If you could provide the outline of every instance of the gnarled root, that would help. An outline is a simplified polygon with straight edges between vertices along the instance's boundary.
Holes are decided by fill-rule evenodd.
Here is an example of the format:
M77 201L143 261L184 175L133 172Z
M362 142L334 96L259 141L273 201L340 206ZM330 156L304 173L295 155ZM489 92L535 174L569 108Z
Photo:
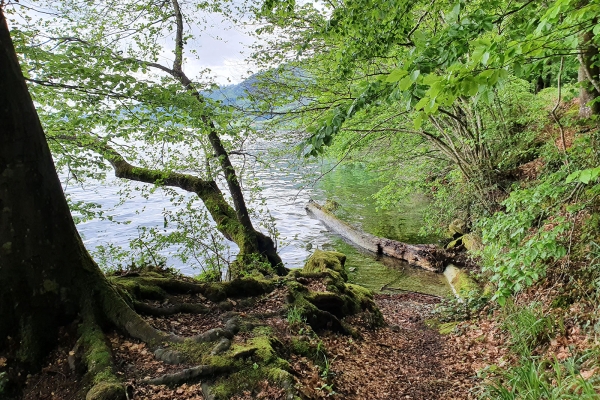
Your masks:
M83 308L83 321L80 327L80 338L77 347L83 350L81 357L84 364L87 370L86 375L86 379L90 381L91 387L86 395L86 400L126 400L127 397L125 388L115 374L111 350L102 331L96 321L92 307L87 300Z

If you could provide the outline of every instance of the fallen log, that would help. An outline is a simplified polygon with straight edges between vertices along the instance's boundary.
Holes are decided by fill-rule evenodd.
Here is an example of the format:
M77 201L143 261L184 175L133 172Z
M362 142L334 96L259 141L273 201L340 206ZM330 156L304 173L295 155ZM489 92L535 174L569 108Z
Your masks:
M362 231L352 226L341 220L315 202L310 200L305 208L307 212L323 222L329 230L340 235L347 240L360 247L380 255L384 255L403 260L412 265L434 272L442 272L446 264L456 262L456 256L453 252L449 252L435 245L425 244L412 245L385 238L381 238Z

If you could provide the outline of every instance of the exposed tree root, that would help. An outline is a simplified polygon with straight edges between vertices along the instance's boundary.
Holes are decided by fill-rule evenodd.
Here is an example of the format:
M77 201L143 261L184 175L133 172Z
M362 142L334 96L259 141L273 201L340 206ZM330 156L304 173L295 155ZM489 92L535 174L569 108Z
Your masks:
M225 282L215 283L205 283L193 282L190 278L186 279L182 278L166 277L161 276L157 273L150 273L137 276L110 277L111 282L120 287L136 299L143 300L143 299L164 300L170 294L199 294L204 296L214 302L218 302L230 297L244 297L261 295L272 291L275 285L274 281L256 277L244 277Z
M161 316L169 316L180 313L199 314L203 314L207 313L211 310L205 306L200 304L180 303L175 304L169 307L161 307L153 306L143 302L137 301L133 303L135 311L142 314L160 317Z
M219 367L208 365L200 365L176 373L166 374L159 377L146 380L142 382L145 383L155 385L175 385L197 381L205 377L213 377L216 375L231 372L231 367Z
M221 283L206 284L155 272L109 278L113 286L108 281L87 293L81 313L82 320L72 368L85 372L87 392L86 400L122 400L127 398L127 389L116 374L110 347L101 329L112 325L128 336L146 343L156 359L167 364L187 364L186 369L142 380L144 384L173 386L185 383L212 382L204 385L206 398L229 399L243 387L258 394L258 383L267 381L279 390L285 390L289 399L295 397L294 380L288 360L291 351L279 341L275 328L261 320L281 317L281 312L260 312L247 314L243 311L266 299L280 298L279 305L288 293L288 310L295 306L314 330L332 330L352 335L354 330L343 321L346 316L367 313L375 326L383 322L368 290L347 283L345 279L344 255L332 252L320 252L313 256L305 269L294 271L284 278L265 279L252 277ZM183 312L203 314L218 307L208 304L209 301L233 304L240 311L222 313L224 324L194 336L184 336L155 329L137 313L163 317ZM278 287L277 292L256 301L223 301L229 298L240 298L266 295ZM175 305L160 307L144 303L143 299L166 300ZM195 304L180 303L180 293L203 302ZM243 338L236 337L240 331L244 332ZM271 311L270 305L262 310Z
M83 322L80 326L80 338L77 346L83 350L81 357L87 369L86 378L91 383L91 388L86 395L86 400L125 400L127 396L124 386L116 376L114 372L114 365L110 348L106 343L106 339L102 331L96 322L91 305L87 303L84 307Z
M303 270L295 270L289 274L293 279L288 282L290 307L295 307L304 317L314 330L320 330L326 329L353 335L353 330L342 322L342 318L350 315L363 314L373 327L383 325L383 317L374 302L370 291L356 285L346 283L346 275L344 269L345 257L342 253L332 252L316 251L308 260ZM321 281L325 286L325 290L317 291L310 290L308 286L315 280Z

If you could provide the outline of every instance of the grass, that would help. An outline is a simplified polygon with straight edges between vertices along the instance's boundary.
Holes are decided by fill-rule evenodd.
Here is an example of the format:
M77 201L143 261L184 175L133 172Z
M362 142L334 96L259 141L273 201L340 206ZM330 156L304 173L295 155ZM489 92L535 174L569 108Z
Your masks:
M484 384L481 399L516 400L541 400L576 399L583 400L600 399L597 389L599 389L600 377L596 375L587 380L583 378L580 372L581 366L590 353L583 357L573 357L561 362L556 359L552 361L536 359L523 360L520 364L502 373L495 379Z
M289 325L292 326L304 324L306 322L306 318L302 316L302 311L298 308L295 306L288 308L287 316L287 320Z
M510 334L510 340L509 344L512 351L518 355L525 358L530 357L534 348L543 343L549 340L554 332L554 318L550 315L545 314L541 309L540 303L532 303L524 307L518 307L513 304L507 304L505 307L505 315L502 324L502 328Z

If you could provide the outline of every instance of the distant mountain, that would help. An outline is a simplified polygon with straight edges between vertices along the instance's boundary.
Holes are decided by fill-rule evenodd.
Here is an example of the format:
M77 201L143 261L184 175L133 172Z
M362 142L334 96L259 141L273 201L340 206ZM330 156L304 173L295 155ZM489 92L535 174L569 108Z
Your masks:
M249 98L254 95L260 97L261 90L264 94L272 92L265 86L265 80L275 85L278 81L283 82L291 78L301 79L299 80L307 79L302 70L294 67L284 67L254 74L238 84L228 85L217 88L211 91L207 91L202 94L216 101L221 101L226 105L232 105L242 107L249 106L251 102Z
M248 94L252 94L257 91L260 74L254 74L238 84L228 85L219 87L211 91L207 91L203 93L206 97L216 101L221 101L226 105L236 105L241 106L248 105L249 101L248 98Z

